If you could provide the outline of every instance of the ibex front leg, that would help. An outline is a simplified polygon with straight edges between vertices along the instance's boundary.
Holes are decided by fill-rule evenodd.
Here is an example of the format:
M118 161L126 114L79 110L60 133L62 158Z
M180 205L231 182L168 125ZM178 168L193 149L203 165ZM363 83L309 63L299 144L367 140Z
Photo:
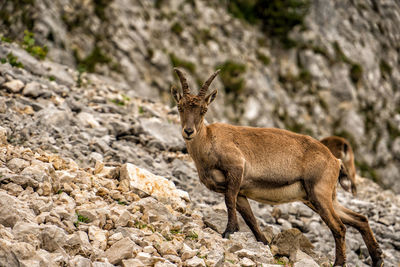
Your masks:
M228 216L228 221L226 229L222 235L224 238L228 238L230 234L231 234L239 230L239 226L236 211L236 203L241 183L243 176L243 172L244 168L242 163L242 166L230 166L229 170L225 172L226 180L225 205L226 204Z
M248 199L244 196L239 195L237 199L237 209L255 236L257 241L261 242L267 245L268 243L267 239L261 231L259 227L250 205Z

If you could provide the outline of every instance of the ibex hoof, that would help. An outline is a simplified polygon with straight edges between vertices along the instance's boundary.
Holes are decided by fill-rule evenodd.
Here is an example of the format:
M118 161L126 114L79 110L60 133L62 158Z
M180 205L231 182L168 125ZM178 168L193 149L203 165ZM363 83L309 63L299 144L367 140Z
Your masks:
M373 263L373 267L383 267L384 266L384 262L382 258L377 261Z
M230 235L237 231L238 230L225 230L223 234L222 235L223 238L229 238Z
M270 245L270 244L266 238L264 237L260 238L256 238L256 240L259 242L261 242L265 245Z
M347 267L347 264L345 263L339 264L341 263L337 264L339 263L336 263L332 266L337 267Z

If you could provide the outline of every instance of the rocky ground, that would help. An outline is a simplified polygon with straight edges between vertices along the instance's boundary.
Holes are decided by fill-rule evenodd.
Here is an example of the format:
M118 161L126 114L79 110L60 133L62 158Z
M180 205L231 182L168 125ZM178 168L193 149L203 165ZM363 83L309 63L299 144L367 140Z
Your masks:
M328 266L334 259L334 242L329 230L313 212L299 202L273 207L252 202L252 206L262 228L271 243L270 247L257 242L242 221L241 232L234 234L228 241L220 236L227 221L222 197L208 190L199 183L194 166L186 152L180 133L176 110L162 104L134 97L124 84L103 76L82 74L57 63L37 60L14 44L0 44L0 55L6 55L11 51L24 63L24 68L13 68L8 63L0 65L0 260L0 266L207 266L269 266L294 263L294 266ZM356 198L342 191L338 193L339 201L353 210L367 215L372 229L385 254L387 266L398 266L400 259L400 211L400 197L359 176L359 192ZM346 237L349 266L368 266L370 262L367 250L360 235L354 229L348 229Z
M335 134L349 139L355 151L357 168L363 176L375 179L388 188L400 193L399 175L400 171L400 49L400 2L396 0L379 1L375 0L334 1L328 0L293 0L284 3L310 2L309 8L304 17L299 17L300 23L288 31L285 41L265 33L260 25L236 18L227 7L232 3L253 3L258 1L250 0L210 1L204 0L158 0L148 1L126 0L62 0L58 1L40 0L0 1L0 35L20 43L24 41L24 30L34 32L37 45L48 47L47 58L82 71L98 73L122 82L125 94L151 98L166 104L170 103L169 89L174 80L171 69L177 65L190 74L189 83L195 86L217 68L223 67L224 79L218 79L213 83L219 90L219 96L208 112L210 118L247 125L285 128L320 138ZM281 3L273 13L273 19L284 24L291 18L290 9ZM71 87L71 79L66 75L61 78ZM85 99L77 99L76 103L84 105ZM109 104L119 112L124 110ZM41 69L31 68L38 74ZM95 102L99 108L105 104Z

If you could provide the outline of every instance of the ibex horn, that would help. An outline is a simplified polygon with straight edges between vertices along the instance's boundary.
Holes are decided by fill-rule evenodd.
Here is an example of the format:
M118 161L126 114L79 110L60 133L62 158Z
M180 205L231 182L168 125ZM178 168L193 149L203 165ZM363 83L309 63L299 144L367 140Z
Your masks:
M218 74L221 71L219 70L218 70L212 74L209 78L203 85L200 90L198 94L198 96L204 98L205 95L210 85L214 79Z
M187 80L184 75L184 73L177 68L174 68L174 70L177 74L180 80L182 87L183 95L188 95L190 92Z

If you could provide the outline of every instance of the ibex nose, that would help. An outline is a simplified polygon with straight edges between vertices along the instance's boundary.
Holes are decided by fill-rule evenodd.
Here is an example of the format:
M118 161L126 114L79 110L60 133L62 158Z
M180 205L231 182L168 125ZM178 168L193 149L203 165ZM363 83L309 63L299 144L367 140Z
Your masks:
M185 128L184 131L187 135L188 137L193 134L194 130L191 128Z

